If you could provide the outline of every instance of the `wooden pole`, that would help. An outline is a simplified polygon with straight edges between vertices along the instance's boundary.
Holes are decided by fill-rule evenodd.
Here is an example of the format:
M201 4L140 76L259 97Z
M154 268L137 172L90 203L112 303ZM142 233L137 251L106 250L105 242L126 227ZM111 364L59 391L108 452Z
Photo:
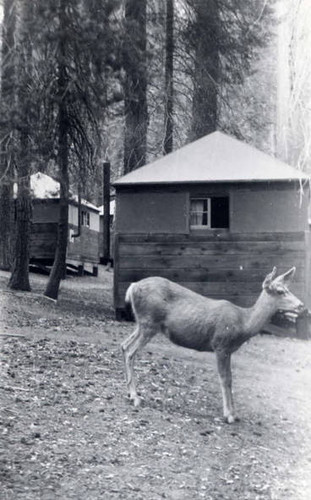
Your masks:
M106 264L110 261L110 162L106 161L103 164L103 263Z

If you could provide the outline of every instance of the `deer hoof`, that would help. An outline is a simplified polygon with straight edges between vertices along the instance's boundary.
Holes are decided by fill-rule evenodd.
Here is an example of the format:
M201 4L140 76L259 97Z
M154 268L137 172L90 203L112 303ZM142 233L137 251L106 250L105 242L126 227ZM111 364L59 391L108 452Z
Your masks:
M237 420L236 419L233 415L229 415L225 417L225 421L229 424L233 423Z
M139 407L141 403L141 399L137 396L132 396L131 399L133 402L134 407Z

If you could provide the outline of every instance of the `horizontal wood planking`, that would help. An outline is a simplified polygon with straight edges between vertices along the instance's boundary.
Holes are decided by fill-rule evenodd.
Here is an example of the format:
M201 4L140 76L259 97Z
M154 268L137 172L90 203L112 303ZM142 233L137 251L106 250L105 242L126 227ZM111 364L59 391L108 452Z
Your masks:
M34 259L54 259L57 240L58 227L58 223L33 223L31 230L31 239L30 237L31 247L30 256ZM68 242L67 259L74 259L83 262L87 262L97 264L99 261L99 234L98 232L85 227L81 227L81 235L72 243ZM77 232L78 228L70 224L69 228Z
M234 234L226 232L214 232L204 235L117 235L116 239L115 274L115 308L124 308L124 296L127 286L132 282L150 276L158 275L168 278L204 295L219 299L225 298L241 305L252 305L261 291L262 281L267 273L271 271L274 265L278 267L278 271L282 272L295 265L297 269L293 290L303 299L305 291L305 264L306 260L305 245L305 234L301 232L293 233L259 233Z
M52 234L57 234L58 228L58 223L52 223L33 223L31 226L31 235L40 234L44 235L45 234L49 234L54 233Z
M137 255L141 256L150 255L209 255L214 255L220 252L227 255L234 254L238 252L258 253L259 252L278 252L278 254L285 253L295 253L301 250L301 241L289 242L233 242L228 245L228 242L204 242L197 243L192 241L187 243L177 243L173 248L172 243L161 244L157 243L121 243L123 255Z
M120 269L162 269L166 268L173 269L182 269L193 268L202 270L202 272L213 269L226 270L238 270L241 265L243 269L261 270L265 270L269 271L273 266L282 267L288 267L304 265L304 255L301 251L295 255L284 254L280 256L277 252L268 254L264 253L260 254L240 253L226 255L219 253L211 255L175 256L132 256L120 254L122 258L120 261Z
M55 254L57 239L58 223L35 223L31 225L30 246L30 258L41 259L53 259Z
M176 242L199 241L203 242L214 241L256 241L260 242L275 241L303 241L305 237L305 233L301 231L297 232L282 232L268 233L264 232L258 233L232 233L227 231L211 230L203 234L196 234L195 232L188 234L127 234L118 234L117 236L120 242L128 242L132 243L143 242L158 242L162 243L169 242Z

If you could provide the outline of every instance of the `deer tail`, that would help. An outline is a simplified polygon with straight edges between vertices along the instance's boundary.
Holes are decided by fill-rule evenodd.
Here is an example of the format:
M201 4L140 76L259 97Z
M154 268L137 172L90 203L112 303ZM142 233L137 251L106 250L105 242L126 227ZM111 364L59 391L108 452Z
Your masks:
M134 302L133 293L135 285L135 283L132 283L128 288L126 292L125 299L126 308L127 316L130 318L132 318L136 316L135 313Z

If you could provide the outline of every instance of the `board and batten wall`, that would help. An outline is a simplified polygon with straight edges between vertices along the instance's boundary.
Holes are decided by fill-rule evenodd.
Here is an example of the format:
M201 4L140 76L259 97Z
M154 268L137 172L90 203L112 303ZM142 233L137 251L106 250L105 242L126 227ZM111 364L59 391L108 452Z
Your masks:
M225 298L239 305L246 306L252 305L260 293L263 279L275 265L281 273L295 265L297 270L292 289L301 299L309 300L309 263L308 194L305 190L302 195L298 185L291 183L275 183L229 184L215 184L179 186L162 186L158 188L117 188L116 209L114 300L116 317L123 317L125 292L130 283L149 276L163 276L204 295L214 298ZM229 195L229 229L191 230L189 224L190 196L218 196Z
M57 241L58 224L59 216L59 199L53 200L36 200L33 209L33 221L31 229L31 234L30 257L33 260L50 261L54 259ZM90 214L90 227L81 226L81 233L79 237L73 239L72 235L77 233L78 229L78 205L69 205L69 213L68 217L69 231L69 238L67 252L67 260L86 262L94 264L98 264L99 260L99 213L96 212L82 206L82 209L88 210Z

